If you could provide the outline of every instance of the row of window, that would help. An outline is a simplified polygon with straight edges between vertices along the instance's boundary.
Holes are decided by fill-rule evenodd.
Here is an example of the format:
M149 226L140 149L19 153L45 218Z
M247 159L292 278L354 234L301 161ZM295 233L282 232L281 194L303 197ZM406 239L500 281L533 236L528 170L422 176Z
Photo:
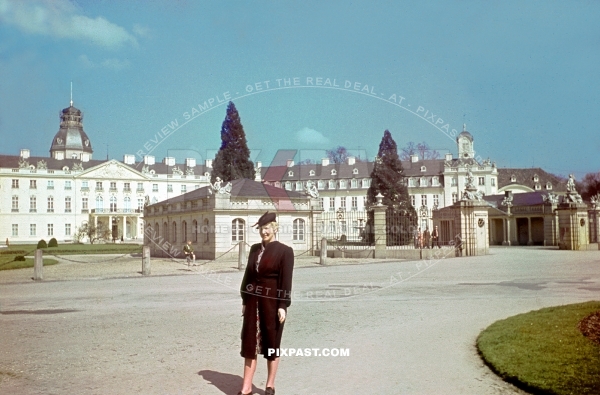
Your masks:
M353 189L362 188L370 188L371 179L364 179L360 180L356 179L347 180L341 179L343 180L331 180L327 181L323 180L318 180L316 184L318 190L333 189L347 189L349 185L349 187ZM276 182L275 181L274 186L279 188L283 186L287 190L294 190L294 186L296 191L302 191L306 185L306 182L300 181L293 182L289 181L284 182L286 183Z
M339 207L337 208L347 212L348 206L347 207L348 197L342 196L337 198L339 201ZM358 211L358 197L354 196L350 198L350 211ZM334 211L336 210L336 197L328 197L328 211ZM325 198L320 198L319 204L322 209L325 209ZM367 203L367 197L363 195L363 206L366 207Z
M29 203L29 212L37 212L37 196L30 196ZM68 213L72 212L72 197L64 197L64 212ZM19 212L19 197L15 195L12 198L11 212ZM55 204L54 197L50 196L47 199L47 212L54 212L55 208ZM109 210L113 212L117 212L117 197L111 196L109 203ZM96 210L104 210L104 200L102 196L96 196ZM126 196L123 200L123 208L126 210L131 210L131 198ZM81 206L82 210L89 210L89 201L87 197L83 197L81 200ZM137 209L141 211L144 206L144 198L137 198Z
M37 236L37 224L29 224L29 236ZM19 224L12 224L12 236L15 237L19 236ZM54 236L54 224L47 224L47 236ZM71 236L71 224L65 224L65 236Z
M336 176L337 174L337 170L335 169L331 169L330 173L332 176ZM359 170L356 168L354 168L352 172L352 174L357 175L359 174ZM309 176L315 176L316 174L315 170L310 170L309 172ZM294 172L292 170L288 171L288 177L292 177L294 176Z
M178 242L178 236L181 236L180 242L184 243L188 240L188 226L186 221L183 220L179 228L176 221L171 224L170 230L168 223L164 221L161 234L161 225L155 222L154 229L155 235L162 235L163 239L167 240L173 244ZM243 219L237 218L231 221L231 242L241 242L245 240L246 234L246 224ZM210 241L210 233L216 231L210 227L209 220L205 219L201 229L198 225L198 223L195 219L192 223L192 235L191 239L194 243L198 243L198 233L204 234L204 242L207 243ZM305 221L302 219L294 219L292 229L292 239L295 241L305 241ZM178 227L181 232L178 234Z
M478 185L480 186L484 186L486 185L485 181L485 177L478 177ZM457 177L453 177L452 179L451 177L451 186L456 186L458 185L458 181ZM490 185L493 187L497 186L496 185L496 178L491 178L490 181ZM466 185L467 181L468 183L466 176L464 181Z
M421 196L420 203L421 201L421 206L428 206L428 195L423 194ZM433 206L438 206L439 208L439 195L435 194L433 196L432 194L433 200ZM416 207L416 195L410 195L410 199L412 207ZM455 200L452 201L455 202ZM454 192L453 195L454 197Z
M104 189L102 180L95 183L95 191L103 191ZM131 192L131 182L125 182L123 186L123 192ZM69 179L64 182L64 190L72 190L72 183ZM20 184L18 179L12 179L11 185L13 189L18 189ZM37 180L29 180L29 189L37 189ZM89 181L82 181L81 186L81 190L89 190ZM47 189L54 190L54 180L47 180ZM109 182L110 190L115 192L117 189L117 182ZM144 188L143 183L137 183L137 192L144 192ZM152 184L152 192L159 192L159 184ZM180 185L180 192L183 193L187 192L187 185ZM167 192L173 192L173 184L167 184ZM200 188L200 184L197 184L193 187L196 189Z

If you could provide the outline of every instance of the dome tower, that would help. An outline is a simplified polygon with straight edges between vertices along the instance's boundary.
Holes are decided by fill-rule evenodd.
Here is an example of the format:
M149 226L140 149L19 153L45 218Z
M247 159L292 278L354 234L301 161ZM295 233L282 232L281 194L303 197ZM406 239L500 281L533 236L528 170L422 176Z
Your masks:
M62 110L60 114L60 126L59 130L54 137L51 145L50 152L51 157L58 160L69 159L78 159L85 162L89 161L92 157L93 150L89 139L83 128L82 120L83 116L81 111L73 106L72 99L69 107Z

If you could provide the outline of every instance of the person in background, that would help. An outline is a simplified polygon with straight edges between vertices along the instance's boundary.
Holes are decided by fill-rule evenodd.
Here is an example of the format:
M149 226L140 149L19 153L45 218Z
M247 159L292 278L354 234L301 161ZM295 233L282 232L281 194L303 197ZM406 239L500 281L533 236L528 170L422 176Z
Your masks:
M441 248L439 242L439 235L438 226L435 226L433 231L431 235L432 239L431 249L432 247L433 249L435 244L439 248Z
M192 242L188 240L187 242L188 243L184 245L183 250L186 257L190 257L192 263L195 263L195 255L194 250L192 246ZM190 261L188 259L188 266L190 265Z

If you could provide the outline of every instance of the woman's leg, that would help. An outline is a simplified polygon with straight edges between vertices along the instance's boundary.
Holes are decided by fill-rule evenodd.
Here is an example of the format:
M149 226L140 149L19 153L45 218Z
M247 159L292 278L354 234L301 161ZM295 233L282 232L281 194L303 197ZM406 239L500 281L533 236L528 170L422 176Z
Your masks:
M245 358L243 383L242 392L244 394L251 393L253 388L252 384L254 375L256 368L257 360L256 358L252 359L248 358Z
M267 360L268 375L267 380L266 387L273 387L274 389L274 383L278 367L279 361L279 357L278 357L273 360Z

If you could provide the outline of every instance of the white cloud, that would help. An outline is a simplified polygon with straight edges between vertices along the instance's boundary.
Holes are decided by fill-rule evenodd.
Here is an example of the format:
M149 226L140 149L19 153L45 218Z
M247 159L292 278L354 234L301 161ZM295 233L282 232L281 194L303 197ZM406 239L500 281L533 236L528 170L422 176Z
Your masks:
M325 144L329 143L329 139L319 132L313 129L307 128L309 127L304 127L304 128L296 132L296 140L301 143L320 144Z
M140 37L145 37L149 36L150 30L149 28L135 23L132 30L134 34Z
M97 63L88 58L87 55L83 54L78 57L78 60L83 67L88 68L94 68L101 67L118 71L130 67L130 62L127 60L121 60L113 58L106 59L99 63Z
M137 46L137 39L124 28L108 21L102 17L91 18L81 14L80 10L67 0L32 0L28 1L16 0L0 0L0 23L12 25L27 33L45 35L58 38L66 38L87 41L106 48L117 48L126 44Z

